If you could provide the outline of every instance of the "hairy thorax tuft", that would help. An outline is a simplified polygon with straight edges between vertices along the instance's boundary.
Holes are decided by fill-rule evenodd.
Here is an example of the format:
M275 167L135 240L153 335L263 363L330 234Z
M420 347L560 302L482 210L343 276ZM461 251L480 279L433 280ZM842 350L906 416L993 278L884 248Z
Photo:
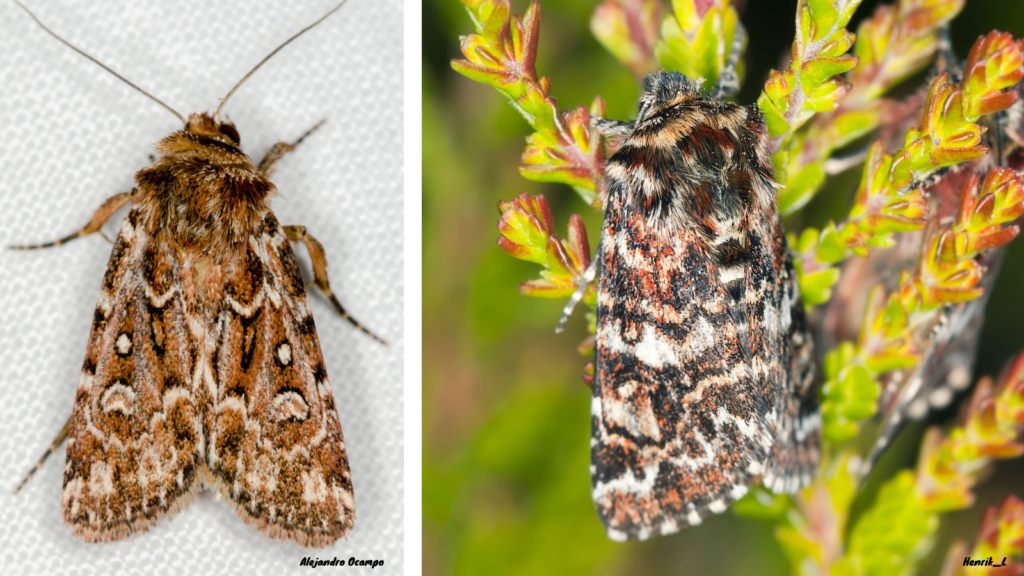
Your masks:
M259 227L270 197L275 191L275 186L259 172L253 162L239 147L238 133L230 122L219 122L206 112L190 115L185 128L170 135L157 144L157 150L161 155L153 164L137 173L137 202L145 214L145 224L152 234L158 234L181 250L205 254L224 254L239 249Z

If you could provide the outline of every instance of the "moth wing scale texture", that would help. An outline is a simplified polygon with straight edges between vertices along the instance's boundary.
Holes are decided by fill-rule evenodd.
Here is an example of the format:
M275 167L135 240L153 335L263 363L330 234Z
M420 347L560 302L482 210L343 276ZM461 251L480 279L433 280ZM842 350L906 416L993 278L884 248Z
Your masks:
M238 515L270 535L317 547L327 546L348 533L355 521L353 488L343 435L298 263L277 219L267 210L261 231L250 238L248 249L224 272L224 300L216 314L209 317L217 391L208 425L210 432L209 464L217 490L235 504Z
M803 409L816 415L816 392L796 385L791 375L809 371L809 352L793 355L794 330L806 337L799 295L778 213L763 118L756 109L710 100L698 85L675 72L648 76L632 133L624 139L606 166L607 202L599 254L601 274L598 289L595 373L592 412L592 489L599 516L613 540L644 539L696 524L742 497L756 478L771 475L789 492L806 483L799 472L793 482L793 459L813 460L799 471L817 466L817 453L792 458L795 447L816 444L815 432L790 420Z
M765 486L776 493L793 493L809 485L816 474L820 460L822 423L818 389L815 385L815 365L813 355L813 338L809 331L803 309L796 274L787 250L783 262L781 281L782 297L780 318L788 319L788 325L783 324L783 336L788 345L781 348L784 352L779 359L786 385L781 390L776 438L762 481ZM785 239L779 226L778 235L784 245Z
M91 542L116 541L149 528L161 517L185 507L200 489L204 435L202 423L202 390L198 376L201 352L187 322L187 306L180 289L178 265L172 252L149 236L140 224L141 209L135 207L126 218L113 247L94 317L73 411L67 450L62 501L64 519L76 536Z

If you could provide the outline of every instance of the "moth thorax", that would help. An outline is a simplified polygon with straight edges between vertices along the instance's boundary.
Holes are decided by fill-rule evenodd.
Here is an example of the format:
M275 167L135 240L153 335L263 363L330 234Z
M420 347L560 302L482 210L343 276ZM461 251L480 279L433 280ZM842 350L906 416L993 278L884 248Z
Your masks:
M165 155L136 175L139 193L139 203L145 210L151 230L162 230L177 246L206 253L223 252L246 243L248 238L259 231L263 215L268 209L268 202L275 189L272 183L260 174L248 157L235 147L227 144L203 142L208 138L180 131L161 142L180 149ZM193 145L184 150L187 144Z

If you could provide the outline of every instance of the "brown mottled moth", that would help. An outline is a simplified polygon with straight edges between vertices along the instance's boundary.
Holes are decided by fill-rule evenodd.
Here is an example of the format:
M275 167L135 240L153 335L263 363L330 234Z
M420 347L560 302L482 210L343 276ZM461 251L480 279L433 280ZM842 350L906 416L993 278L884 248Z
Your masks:
M795 274L779 215L766 127L760 110L710 98L698 82L674 72L661 72L645 78L637 119L631 124L600 120L597 128L621 141L605 167L605 217L595 262L599 267L592 415L592 490L598 513L612 540L645 539L695 525L741 498L758 478L774 492L791 493L809 484L818 464L821 424L813 378L811 350Z
M337 10L343 2L268 55L229 92L215 113L197 113L185 118L152 96L181 120L184 126L157 143L158 158L135 175L136 189L107 199L84 228L61 240L28 248L52 246L99 231L104 222L124 205L132 204L113 246L94 316L72 416L48 453L68 437L62 504L64 520L78 538L92 542L119 541L182 509L207 485L233 504L239 516L270 536L317 547L328 546L351 531L355 518L353 489L344 441L302 276L289 242L303 242L311 255L316 285L346 320L373 336L347 313L329 287L324 247L300 226L281 226L268 206L276 187L267 179L276 161L302 141L276 144L257 165L240 148L239 132L220 110L239 86L278 50ZM55 35L30 13L43 29L89 59L97 61Z

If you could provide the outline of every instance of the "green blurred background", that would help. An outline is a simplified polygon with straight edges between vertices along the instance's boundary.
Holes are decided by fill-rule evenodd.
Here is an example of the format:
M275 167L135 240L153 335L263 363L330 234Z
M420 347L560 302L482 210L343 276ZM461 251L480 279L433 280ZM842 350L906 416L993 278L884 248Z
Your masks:
M563 302L521 297L516 286L538 274L539 266L512 258L497 247L498 201L523 193L542 194L550 201L561 237L572 212L583 214L594 246L601 215L585 205L569 187L526 181L516 170L530 128L496 91L455 74L449 63L460 55L458 37L474 31L467 13L457 0L426 0L423 12L423 198L424 575L448 574L785 574L790 572L768 524L726 513L711 518L698 528L646 542L614 543L607 539L591 503L589 473L590 391L581 380L585 360L575 349L585 334L585 316L577 311L564 335L553 334ZM629 119L639 92L636 82L594 39L587 24L596 1L543 0L537 71L552 78L552 91L563 110L589 104L598 93L606 100L609 118ZM1012 243L991 299L975 374L996 374L1010 357L1024 349L1024 240ZM792 42L796 0L748 0L741 17L749 32L748 75L739 102L754 102L770 68L775 67ZM920 573L935 574L954 537L973 541L983 507L1013 492L1024 497L1024 467L1020 459L1002 463L979 491L978 504L969 510L944 516L936 547ZM954 48L962 59L977 36L996 28L1024 37L1024 0L971 0L952 26ZM881 463L853 512L871 502L879 479L915 462L923 424L906 430ZM860 173L847 174L831 183L807 209L809 224L841 212ZM878 1L864 0L850 29L872 12ZM946 423L956 415L951 409L932 417L930 423ZM528 3L512 0L513 14L523 14Z

